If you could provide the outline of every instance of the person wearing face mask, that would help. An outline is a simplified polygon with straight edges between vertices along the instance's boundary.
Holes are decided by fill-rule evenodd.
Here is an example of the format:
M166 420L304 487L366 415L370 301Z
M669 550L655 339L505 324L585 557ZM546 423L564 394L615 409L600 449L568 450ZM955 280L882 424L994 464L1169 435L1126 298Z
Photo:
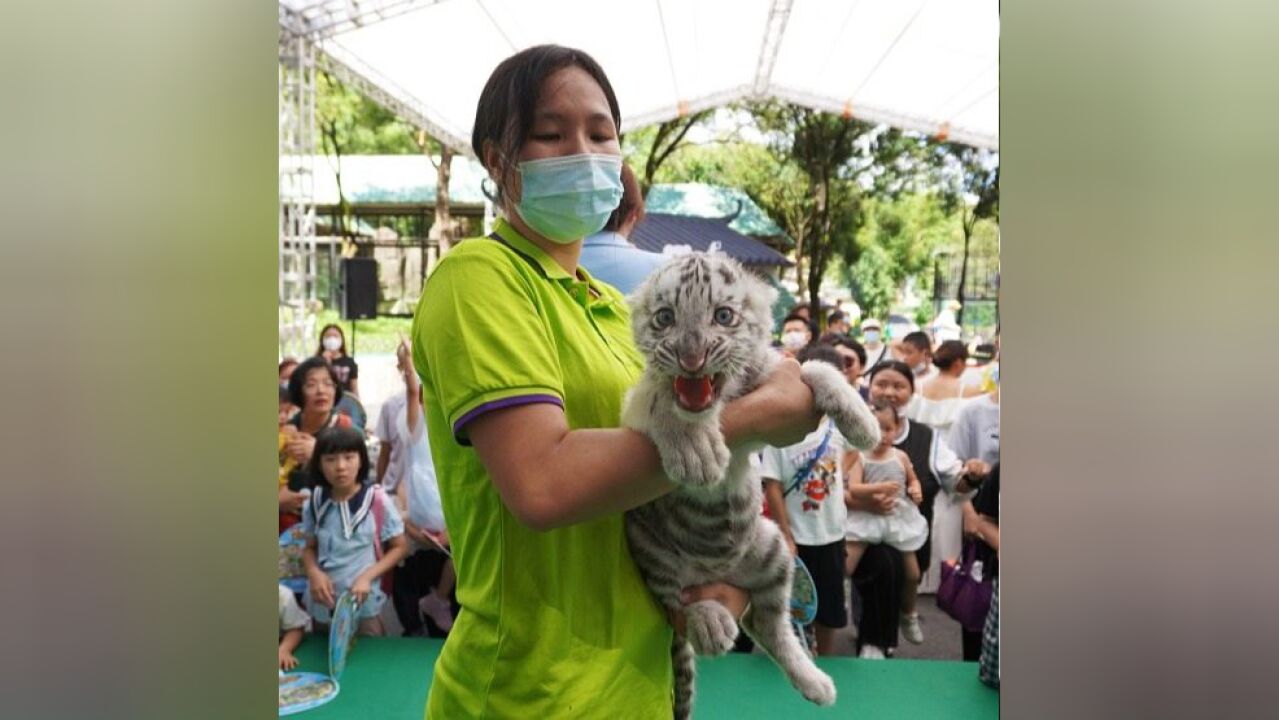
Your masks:
M921 392L924 385L934 377L936 370L932 366L932 344L927 334L921 331L914 331L904 336L895 351L898 359L910 367L914 375L914 386L916 394Z
M672 633L684 632L681 609L661 607L648 591L627 549L622 513L671 491L655 447L644 434L619 427L623 396L641 374L644 360L634 345L627 301L615 287L598 281L580 263L583 239L603 228L623 197L619 105L603 69L584 51L544 44L520 51L498 65L479 94L471 147L490 175L484 189L502 213L491 235L459 242L432 270L416 310L412 333L412 359L422 382L429 445L453 552L459 613L434 667L427 718L600 716L618 712L637 717L670 717L673 690ZM728 445L794 445L816 427L820 419L795 361L783 360L760 388L725 405L720 420ZM746 592L718 583L686 590L686 602L718 601L738 618L746 611Z
M797 357L798 353L810 344L812 337L812 327L810 322L798 314L792 313L783 320L781 338L781 350L784 356L791 358Z
M584 239L579 263L595 278L612 285L624 294L629 294L654 270L666 261L666 256L637 248L627 240L634 228L644 218L644 202L640 187L633 171L628 165L623 164L621 170L623 193L619 206L610 217L603 231L589 236Z
M891 358L888 345L883 342L882 326L879 320L872 318L867 318L861 323L862 342L866 355L866 360L863 367L868 370L876 366L880 361Z
M315 354L327 359L333 367L341 384L344 393L358 396L358 365L347 353L345 346L345 340L343 330L336 324L329 324L322 329L320 345Z

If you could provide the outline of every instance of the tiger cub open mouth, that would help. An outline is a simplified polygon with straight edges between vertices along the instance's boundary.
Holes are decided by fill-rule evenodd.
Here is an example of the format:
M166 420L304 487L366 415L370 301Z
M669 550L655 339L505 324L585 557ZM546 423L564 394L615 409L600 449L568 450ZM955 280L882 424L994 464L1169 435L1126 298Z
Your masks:
M723 378L722 374L711 375L687 376L679 375L674 378L673 385L676 401L680 408L692 413L699 413L709 408L714 402L723 386Z

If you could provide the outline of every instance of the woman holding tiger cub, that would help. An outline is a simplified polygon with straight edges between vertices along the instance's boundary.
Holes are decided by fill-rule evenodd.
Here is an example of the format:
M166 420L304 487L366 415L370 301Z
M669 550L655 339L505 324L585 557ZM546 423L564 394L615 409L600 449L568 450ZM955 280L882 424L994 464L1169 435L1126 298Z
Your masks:
M610 83L597 63L582 51L548 45L529 48L505 60L493 72L479 98L471 145L489 173L491 197L503 212L491 236L463 241L441 260L426 283L413 324L413 359L423 384L430 443L453 545L460 613L436 665L427 711L428 718L598 716L624 708L629 717L670 716L672 687L671 632L679 632L680 617L668 617L647 590L627 550L622 514L673 489L661 473L658 452L645 435L618 427L623 396L642 372L642 359L634 345L625 298L615 289L594 279L577 265L583 238L604 226L621 199L620 111ZM760 389L727 405L721 423L729 443L793 444L815 428L819 419L797 363L788 360ZM720 584L688 589L688 602L715 598L739 618L748 602L744 591Z

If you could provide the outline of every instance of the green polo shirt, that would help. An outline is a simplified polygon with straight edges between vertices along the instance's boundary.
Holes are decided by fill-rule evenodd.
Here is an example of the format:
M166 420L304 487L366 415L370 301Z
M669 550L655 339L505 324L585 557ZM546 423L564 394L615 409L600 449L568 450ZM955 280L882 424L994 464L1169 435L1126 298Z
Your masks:
M620 513L548 532L535 532L522 525L505 506L466 437L467 422L484 412L525 403L551 403L562 406L570 429L618 427L623 394L638 378L643 364L631 337L628 309L620 292L579 270L582 280L572 276L501 220L495 230L504 242L479 237L461 242L444 257L429 276L417 309L413 329L413 359L423 382L427 425L457 572L457 593L462 609L437 662L427 707L427 718L522 718L669 717L672 701L671 630L629 556Z

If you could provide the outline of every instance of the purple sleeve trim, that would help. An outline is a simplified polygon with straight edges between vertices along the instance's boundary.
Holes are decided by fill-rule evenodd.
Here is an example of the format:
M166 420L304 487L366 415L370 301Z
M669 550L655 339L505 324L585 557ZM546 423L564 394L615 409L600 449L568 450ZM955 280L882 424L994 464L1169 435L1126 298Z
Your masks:
M481 404L465 414L455 423L453 428L454 436L458 443L465 446L471 446L470 440L463 434L463 427L469 422L480 415L493 410L528 404L545 403L553 404L563 408L563 401L555 395L543 394L526 395L510 397Z

